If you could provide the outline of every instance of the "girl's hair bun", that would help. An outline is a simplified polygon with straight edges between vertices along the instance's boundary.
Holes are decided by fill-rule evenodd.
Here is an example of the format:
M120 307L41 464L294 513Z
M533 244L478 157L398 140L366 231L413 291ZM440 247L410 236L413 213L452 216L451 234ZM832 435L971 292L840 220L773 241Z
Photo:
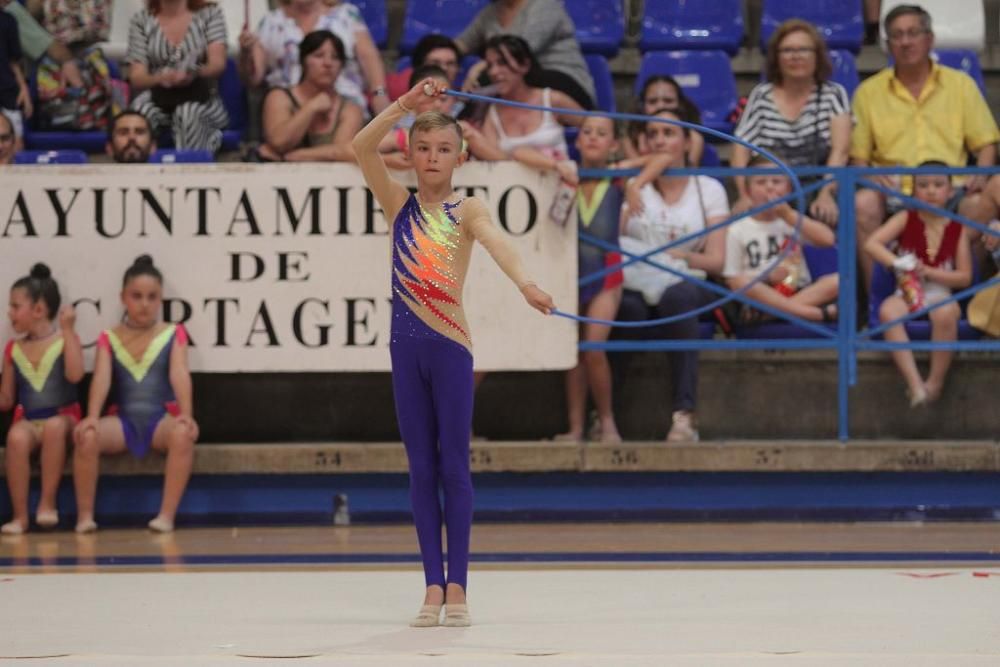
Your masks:
M47 279L51 277L51 269L45 264L40 262L33 265L30 271L30 277L34 279L43 280Z

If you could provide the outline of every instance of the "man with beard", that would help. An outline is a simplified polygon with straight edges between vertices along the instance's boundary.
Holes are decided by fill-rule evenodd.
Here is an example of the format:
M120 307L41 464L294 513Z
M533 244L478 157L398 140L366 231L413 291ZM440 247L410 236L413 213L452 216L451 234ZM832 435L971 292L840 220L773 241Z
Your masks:
M147 163L152 152L156 151L156 144L151 131L151 127L146 117L137 111L131 110L125 110L115 117L110 127L108 140L106 144L106 152L117 163Z

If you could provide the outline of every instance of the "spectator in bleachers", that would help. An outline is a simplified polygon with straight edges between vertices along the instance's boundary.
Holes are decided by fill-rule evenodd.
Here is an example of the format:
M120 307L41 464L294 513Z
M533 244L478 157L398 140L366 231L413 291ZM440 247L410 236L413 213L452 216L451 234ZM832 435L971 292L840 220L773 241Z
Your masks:
M925 306L949 299L952 289L968 288L973 278L972 262L968 236L963 226L948 218L915 208L899 211L867 239L863 250L890 271L909 269L902 264L904 255L909 254L917 259L916 271L922 286L922 295L916 297L901 284L900 289L883 301L879 310L880 322L891 322ZM930 354L930 371L926 381L922 379L911 350L892 350L891 355L907 385L907 396L912 407L936 400L941 394L953 355L952 350L932 350ZM913 177L913 196L920 201L944 209L954 193L950 175L928 173ZM936 342L955 341L961 312L959 304L953 301L928 312L932 329L931 339ZM908 342L905 325L900 324L885 331L885 340L893 342ZM944 162L930 161L919 166L948 166Z
M15 155L17 152L17 136L13 125L9 118L0 112L0 165L13 164Z
M668 171L641 189L642 211L630 214L624 221L621 248L632 255L641 255L679 238L716 226L728 217L729 209L725 189L719 181L707 176L671 176ZM711 292L681 277L638 261L624 268L624 291L617 319L631 321L657 319L687 312L711 302L714 297ZM695 413L697 400L698 353L694 351L669 352L672 380L672 421L667 441L696 441L698 437ZM650 259L684 274L703 278L707 275L720 276L725 265L726 229L721 228L675 247L655 254ZM671 156L668 168L684 168L690 141L690 130L676 125L650 121L646 126L646 140L652 151ZM698 319L693 316L658 328L654 331L627 329L628 335L654 335L675 339L698 339ZM655 115L668 119L687 121L679 112L661 111Z
M807 320L818 321L833 321L839 281L837 274L827 274L813 282L800 248L794 246L783 260L777 260L787 245L794 243L798 213L786 201L751 216L745 217L733 223L727 232L725 265L723 274L730 289L737 290L744 288L767 270L766 278L749 289L746 295L764 304ZM750 207L762 206L791 192L790 179L782 174L756 174L747 177L746 184ZM803 240L818 247L833 247L837 240L830 227L807 216L802 219L801 235ZM751 160L749 167L774 168L775 164L761 155Z
M863 81L855 92L853 106L855 125L852 133L850 155L853 164L860 166L891 166L914 167L930 159L938 159L953 167L967 166L970 152L974 154L976 165L985 167L995 165L1000 134L993 116L975 82L966 73L935 63L930 56L934 41L930 15L918 5L898 5L888 13L884 23L894 67L887 68ZM861 189L855 195L859 250L892 211L887 211L885 195L872 189ZM979 195L985 183L985 177L976 176L966 179L963 187L956 187L948 207L964 215L974 215L983 200ZM911 190L911 179L888 176L874 176L870 179L888 188L900 188L907 195ZM867 253L861 252L860 259L866 284L871 280L872 259Z
M108 140L105 147L107 154L117 163L148 163L150 156L156 149L156 144L148 119L138 111L132 110L125 110L117 115L112 121L108 133Z
M479 159L492 160L517 160L536 169L557 171L564 180L576 184L576 164L569 159L563 124L580 125L581 117L491 104L480 132L467 123L463 125L471 153ZM514 35L499 35L488 40L485 49L485 60L488 64L490 77L497 87L496 96L502 99L562 109L580 109L580 105L571 97L563 92L539 85L538 65L526 41Z
M474 20L455 40L464 53L484 53L490 39L502 34L515 35L524 39L539 63L535 85L555 89L569 95L583 109L594 109L596 100L595 87L575 35L575 27L560 0L493 0L479 12ZM478 64L469 70L466 85L474 85L486 65Z
M0 6L7 13L14 17L17 23L22 52L29 61L37 63L43 56L47 56L60 65L63 78L69 85L79 88L83 86L81 75L72 52L66 44L53 37L25 8L22 4L14 0L0 0Z
M767 82L754 86L735 132L737 137L768 150L791 166L843 166L847 164L851 129L850 101L844 86L829 80L832 67L825 42L811 23L798 19L791 19L781 24L769 39L766 57ZM836 224L839 214L836 198L836 183L832 180L810 199L809 213L812 217L828 224ZM751 206L746 176L735 176L738 198L733 209L746 210ZM750 160L750 149L734 143L731 158L732 167L746 167ZM806 183L818 180L819 176L802 179Z
M19 145L23 136L24 120L32 115L32 105L29 90L20 63L22 55L16 20L9 14L0 11L0 111L14 128L15 140Z
M222 141L222 130L228 125L228 116L217 89L217 81L224 71L226 62L226 24L221 8L204 0L146 0L146 7L134 16L130 24L128 49L126 60L129 66L128 79L134 93L138 92L131 106L145 115L157 136L166 129L171 129L176 147L180 149L198 149L218 151Z
M425 36L418 41L412 53L411 66L403 69L396 73L387 75L387 87L390 98L394 100L411 88L414 71L428 65L433 65L444 71L448 79L448 87L455 87L456 80L461 71L461 52L453 40L445 35L433 33Z
M280 6L261 18L256 34L246 29L240 36L241 67L248 82L254 86L265 84L270 87L290 87L299 82L301 77L299 44L308 33L324 29L336 35L342 42L347 56L343 64L343 71L337 81L337 93L366 111L370 106L374 113L378 113L391 103L386 90L386 76L383 60L356 5L335 0L282 0Z
M37 129L49 131L83 131L106 130L112 118L127 102L124 84L114 84L110 64L100 49L95 47L109 39L111 3L106 0L45 0L38 3L42 26L55 42L68 45L72 52L68 61L62 62L55 58L45 57L41 59L35 72Z
M652 115L662 109L678 111L683 115L692 119L692 123L700 123L700 112L695 104L684 94L683 90L673 77L666 75L655 75L649 77L643 84L638 101L637 114ZM636 122L629 125L630 130L623 144L625 158L630 159L642 157L650 154L645 142L645 123ZM695 166L700 165L704 149L704 138L699 132L691 132L691 145L688 155L688 165Z
M271 89L265 98L263 112L263 132L264 142L258 150L261 158L266 161L355 161L350 142L363 125L363 111L358 105L338 93L336 84L346 58L344 45L336 35L326 30L317 30L306 35L297 49L301 62L301 80L297 85Z
M611 371L606 352L602 350L590 350L579 353L577 366L566 373L566 386L569 429L567 433L556 436L556 440L579 442L585 438L585 419L588 388L593 399L599 418L599 436L601 444L619 444L621 440L612 409L612 384ZM618 245L623 192L620 183L607 178L589 178L581 181L577 196L577 212L580 229L610 244ZM614 120L604 117L589 117L584 122L576 141L582 168L606 169L619 148ZM591 318L613 320L620 304L622 292L622 272L616 271L598 281L579 287L580 312ZM621 262L621 255L579 240L578 245L578 270L581 277ZM587 323L580 326L580 339L585 341L606 342L612 329L606 325Z

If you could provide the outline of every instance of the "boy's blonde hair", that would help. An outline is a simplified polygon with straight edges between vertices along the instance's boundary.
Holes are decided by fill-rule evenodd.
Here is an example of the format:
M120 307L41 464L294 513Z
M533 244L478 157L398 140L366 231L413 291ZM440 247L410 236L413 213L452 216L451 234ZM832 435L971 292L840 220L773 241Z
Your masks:
M411 143L416 132L423 132L449 128L453 128L457 135L459 140L460 150L465 150L465 142L462 129L458 122L450 116L439 111L428 111L422 113L417 116L412 125L409 132L409 138Z

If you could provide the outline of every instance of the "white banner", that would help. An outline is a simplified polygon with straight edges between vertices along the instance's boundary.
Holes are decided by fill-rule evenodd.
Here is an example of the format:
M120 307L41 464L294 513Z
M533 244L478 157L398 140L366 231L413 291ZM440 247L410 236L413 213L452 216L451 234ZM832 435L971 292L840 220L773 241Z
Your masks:
M4 167L0 174L0 289L5 290L38 260L49 264L67 302L76 304L79 332L90 353L99 331L115 324L123 316L119 296L122 274L138 254L149 253L164 275L164 319L185 322L193 341L192 368L199 371L384 371L389 369L390 257L387 222L355 166L342 164L220 165L112 165ZM576 312L576 228L555 226L547 217L556 179L511 163L469 163L456 172L456 190L483 198L538 284L551 293L560 309ZM576 363L577 327L564 318L544 317L528 307L512 284L478 244L464 291L477 368L485 370L567 369ZM0 330L5 341L13 334L6 320Z

